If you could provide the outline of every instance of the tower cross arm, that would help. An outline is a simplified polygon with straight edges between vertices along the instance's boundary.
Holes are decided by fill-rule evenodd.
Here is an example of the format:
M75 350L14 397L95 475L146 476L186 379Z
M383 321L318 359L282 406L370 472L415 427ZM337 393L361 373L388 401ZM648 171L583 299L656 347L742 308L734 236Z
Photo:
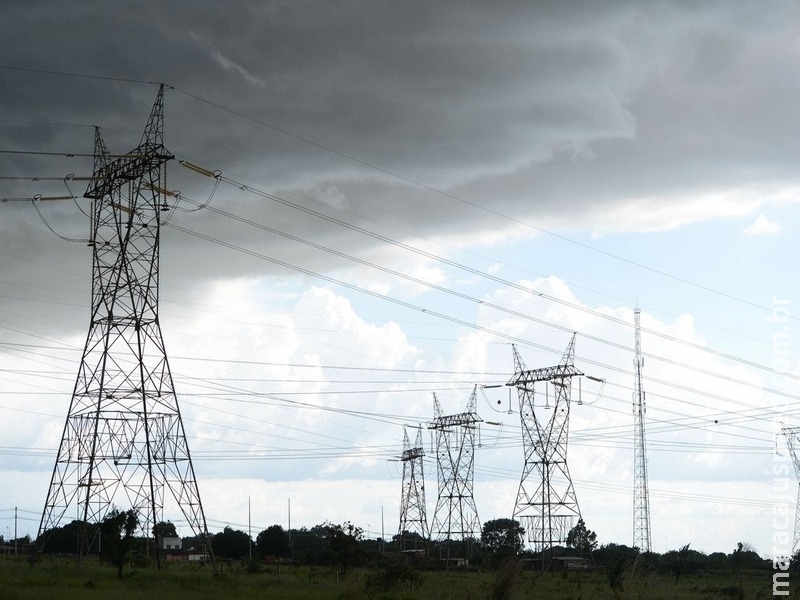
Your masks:
M418 447L404 450L402 454L399 458L403 461L408 461L424 457L425 455L424 448Z
M456 426L466 426L484 421L476 413L471 412L449 415L438 417L429 423L428 429L444 429Z
M162 145L154 146L150 144L144 144L129 153L103 166L95 173L92 181L86 191L84 197L98 200L114 192L128 182L141 178L145 173L167 161L175 158Z
M585 375L571 364L563 364L555 366L529 370L525 370L515 373L513 377L507 382L506 386L515 386L530 383L568 378Z

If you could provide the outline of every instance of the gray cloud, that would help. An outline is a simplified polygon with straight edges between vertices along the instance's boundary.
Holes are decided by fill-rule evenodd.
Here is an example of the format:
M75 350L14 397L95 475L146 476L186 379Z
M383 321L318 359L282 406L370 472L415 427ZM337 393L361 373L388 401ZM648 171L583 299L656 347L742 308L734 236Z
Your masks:
M166 143L177 156L222 170L227 176L315 208L355 222L361 216L395 226L395 237L475 235L519 226L425 187L438 188L494 212L551 227L578 222L588 227L605 210L636 201L643 210L718 189L759 184L793 184L797 160L795 94L784 74L794 71L798 58L790 43L795 18L791 2L754 7L747 3L585 3L509 2L487 6L480 3L294 2L209 3L202 2L114 7L106 3L7 5L1 29L6 66L167 83ZM129 82L3 69L0 108L7 121L51 122L59 125L0 122L5 147L91 153L91 125L100 123L111 152L125 152L137 144L156 87ZM366 252L378 242L223 185L214 200L223 209L347 252ZM318 270L353 266L216 214L177 215L173 222L278 258L289 258ZM274 268L174 231L164 236L179 286L200 278L264 272ZM26 259L46 263L62 243L47 232L29 206L4 206L0 230L5 248L25 247ZM28 175L88 174L92 160L2 155L1 173ZM198 201L207 198L212 182L174 166L169 186ZM55 229L71 237L85 231L85 218L72 206L44 208ZM63 183L3 182L3 197L40 193L64 194ZM73 271L86 256L71 250L59 253Z
M3 57L0 72L0 149L91 153L94 124L99 124L111 152L124 152L136 146L157 88L130 80L167 82L165 143L180 158L220 170L237 184L221 183L212 207L389 268L419 274L419 256L241 189L250 185L335 218L402 240L434 239L473 254L474 265L504 262L504 246L487 258L477 241L534 234L518 220L558 230L670 227L726 214L725 193L738 190L745 213L761 197L750 190L782 186L784 201L797 183L796 46L795 2L449 2L209 2L176 3L4 2L0 22ZM167 227L162 237L162 321L201 476L235 474L269 479L273 497L275 478L387 477L383 462L317 463L299 470L294 463L216 462L215 452L258 441L263 449L350 442L399 449L399 427L273 407L222 396L202 379L285 393L309 402L425 418L430 412L431 371L504 372L511 368L506 339L501 347L486 334L469 336L418 311L350 298L305 289L312 278ZM62 241L46 228L29 203L0 203L0 329L9 420L9 446L50 449L58 438L88 318L91 249ZM175 211L170 223L258 253L408 299L416 286L218 213ZM444 268L430 278L556 324L631 345L631 332L501 286L451 284L466 275ZM614 294L613 305L640 283L671 313L718 311L713 324L748 332L763 324L763 314L746 320L727 304L696 305L670 283L650 286L655 274L615 288L629 273L607 273L600 259L590 277L578 281ZM417 304L560 350L565 332L516 320L483 306L432 293ZM705 427L688 433L677 427L652 442L671 459L653 462L664 489L680 488L676 478L730 477L735 460L679 460L663 442L708 441ZM629 426L629 376L611 369L604 403L576 411L574 434L609 425ZM623 446L600 455L594 446L577 443L571 453L575 477L628 486L630 477L619 469L631 455ZM0 154L0 176L89 175L92 159ZM420 388L397 395L349 394L351 373L288 366L292 364L343 365L349 362L403 369L369 377L402 386L419 379ZM88 220L73 203L41 203L46 222L63 237L85 237ZM671 422L695 395L649 385L651 417ZM214 183L172 162L167 186L196 201L206 201ZM737 424L743 388L690 373L691 389L712 388L732 401L713 406ZM65 194L63 182L0 180L0 197ZM647 351L694 363L710 372L757 378L722 366L715 356L687 358L685 350L643 341ZM631 522L615 496L608 507L586 502L590 523L617 514L605 527L617 537ZM629 353L580 343L580 356L629 370ZM738 265L722 266L710 286L734 273L748 299L761 284ZM510 474L501 482L513 500L521 457L516 447L496 460ZM691 318L653 322L656 330L700 341ZM725 335L708 343L729 353L742 352L767 365L771 359ZM42 479L36 486L17 486L10 494L44 489L51 462L27 457ZM767 394L744 393L758 415L769 415ZM566 286L551 278L534 283L579 303ZM536 269L564 269L571 255L543 258ZM742 528L720 525L696 535L739 535ZM753 247L714 249L729 262ZM736 472L757 479L756 454ZM687 373L664 369L661 380L687 382ZM525 353L530 365L552 363L551 355ZM723 201L686 211L710 194L723 195ZM226 511L224 480L210 495ZM623 239L633 253L655 239ZM451 390L446 406L463 406L464 394ZM675 523L674 501L660 519ZM330 434L348 441L311 437L307 432ZM764 533L755 516L746 531ZM512 430L518 417L497 415ZM686 265L664 260L688 278ZM42 499L6 501L31 507ZM697 420L713 408L696 405ZM774 261L789 266L790 251Z

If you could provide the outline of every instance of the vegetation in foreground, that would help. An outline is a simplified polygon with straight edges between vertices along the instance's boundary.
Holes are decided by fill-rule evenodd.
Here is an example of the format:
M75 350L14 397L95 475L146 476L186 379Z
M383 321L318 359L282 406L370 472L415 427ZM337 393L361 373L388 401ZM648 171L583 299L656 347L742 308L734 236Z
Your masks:
M455 600L468 599L515 600L525 598L570 600L633 599L676 600L773 598L771 573L766 571L719 572L685 575L678 579L673 576L651 572L633 563L612 578L605 569L541 573L523 569L517 560L497 568L474 571L421 571L394 563L383 567L354 569L343 579L337 569L311 566L288 566L264 565L257 569L245 561L225 563L216 576L209 567L172 564L158 571L152 567L132 568L119 579L114 566L85 562L78 568L73 560L65 558L46 558L32 568L25 560L8 559L0 563L0 598L11 600L47 599L76 600L107 598L122 600L165 598L172 600L221 600L228 599L247 600L252 598L342 600L376 599L385 600ZM800 597L800 578L790 583L791 597Z
M161 570L154 567L152 539L134 537L136 514L114 510L95 528L76 522L50 532L34 566L23 556L4 555L0 567L0 599L57 598L61 600L92 598L131 599L161 597L223 600L227 598L324 599L434 600L467 599L513 600L522 598L559 599L746 599L768 598L787 588L773 588L773 564L743 542L729 554L719 552L708 555L686 546L663 554L645 553L623 545L609 544L598 547L595 534L580 520L567 539L567 546L546 554L550 569L542 573L542 557L522 549L520 523L507 518L485 522L480 539L439 542L435 544L407 531L389 541L364 539L362 530L348 522L339 525L330 523L288 532L274 524L252 540L246 533L228 527L210 538L216 565L191 560L204 540L197 538L174 538L175 528L170 522L156 525L157 536L184 544L182 548L161 554ZM788 596L800 599L800 553L792 560ZM73 551L82 539L90 552L78 565Z

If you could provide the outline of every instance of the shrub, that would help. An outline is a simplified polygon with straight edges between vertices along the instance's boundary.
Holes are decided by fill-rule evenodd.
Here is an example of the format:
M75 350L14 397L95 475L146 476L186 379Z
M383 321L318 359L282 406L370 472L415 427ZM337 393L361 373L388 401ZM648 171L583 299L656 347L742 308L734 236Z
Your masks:
M408 585L413 586L418 585L422 582L422 578L421 574L405 561L394 561L387 564L383 567L370 574L367 579L366 585L368 589L373 590L386 589Z

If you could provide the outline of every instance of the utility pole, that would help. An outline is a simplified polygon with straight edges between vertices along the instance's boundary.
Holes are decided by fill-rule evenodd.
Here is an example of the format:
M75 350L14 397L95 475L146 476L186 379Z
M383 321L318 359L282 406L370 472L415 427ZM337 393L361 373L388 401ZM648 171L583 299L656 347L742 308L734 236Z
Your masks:
M475 437L482 419L477 415L477 385L468 400L465 412L453 415L443 415L440 404L434 393L434 418L427 428L435 431L437 454L438 497L432 527L432 536L441 542L447 542L447 558L450 558L450 541L457 540L462 542L463 558L467 561L471 556L470 541L480 536L481 527L473 494Z
M422 429L418 429L414 446L411 446L407 431L404 427L403 454L399 457L403 465L403 474L400 510L400 522L398 534L400 538L400 550L406 550L407 534L415 533L424 540L428 540L430 535L426 515L426 508L423 461L425 454L422 439Z
M635 326L635 379L633 396L634 428L634 501L633 526L633 545L643 552L651 552L651 537L648 481L645 436L645 426L644 419L646 411L645 394L643 390L642 375L644 360L641 353L641 340L640 311L638 307L634 310Z
M156 525L164 519L165 501L178 507L195 535L201 537L213 562L207 527L159 322L158 299L160 229L162 212L169 210L167 198L174 195L166 189L166 164L172 157L163 142L163 89L161 85L138 148L112 161L99 130L95 128L94 172L84 197L92 199L90 237L93 271L90 326L38 530L37 543L41 550L49 533L77 511L81 529L78 550L79 561L94 544L89 537L113 506L136 511L142 533L152 539L156 564L160 568L160 534Z
M567 463L567 450L572 378L584 375L573 366L575 339L574 333L558 366L527 370L516 346L512 345L515 373L506 385L515 387L518 393L524 456L524 463L513 516L526 531L527 540L541 557L542 572L551 567L553 547L566 543L567 535L580 518L580 510ZM535 405L534 385L545 384L545 404L539 403L538 414ZM554 389L552 407L549 399L548 384Z

